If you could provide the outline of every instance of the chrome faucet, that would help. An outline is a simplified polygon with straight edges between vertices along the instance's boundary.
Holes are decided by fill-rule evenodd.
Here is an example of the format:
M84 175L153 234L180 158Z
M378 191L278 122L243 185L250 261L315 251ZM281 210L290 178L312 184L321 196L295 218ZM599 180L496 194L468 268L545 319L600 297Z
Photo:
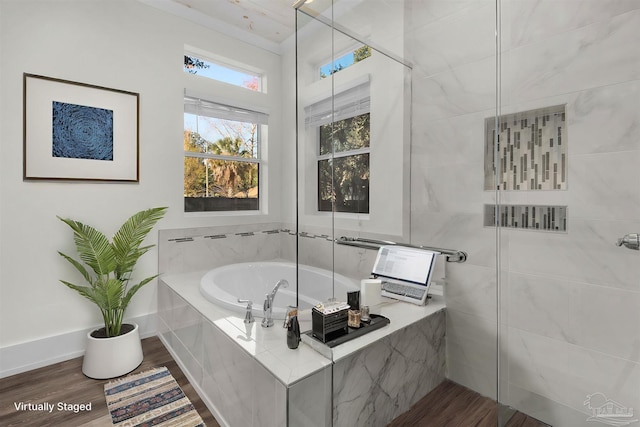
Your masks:
M245 300L238 298L236 302L241 303L247 304L245 315L244 323L247 324L253 323L254 319L252 313L252 307L253 301L249 300Z
M281 286L286 288L289 285L287 280L281 278L276 284L273 289L270 293L266 294L264 303L263 308L263 319L261 323L261 327L271 327L274 323L272 317L273 302L277 292L280 287Z

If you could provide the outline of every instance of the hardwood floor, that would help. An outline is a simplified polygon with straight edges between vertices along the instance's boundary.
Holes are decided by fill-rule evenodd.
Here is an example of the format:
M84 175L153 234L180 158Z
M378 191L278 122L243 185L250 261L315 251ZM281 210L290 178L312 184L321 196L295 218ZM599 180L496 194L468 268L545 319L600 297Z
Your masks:
M415 404L406 412L391 422L387 427L497 427L497 406L496 402L456 383L446 380ZM535 419L518 412L507 422L507 427L546 427L546 424L542 423Z
M62 426L66 427L83 426L87 427L112 425L106 406L103 386L110 380L94 380L86 377L81 373L82 358L77 358L6 378L0 380L0 426ZM457 384L446 380L413 406L410 410L391 422L387 427L496 427L497 409L495 402ZM155 367L166 366L197 410L208 427L219 427L218 423L206 407L174 360L157 337L142 339L144 362L133 372L140 372ZM77 413L54 410L50 413L34 411L18 411L14 405L20 402L30 402L34 404L46 402L56 405L60 402L70 404L92 403L91 411ZM508 427L542 427L546 425L518 412L508 423Z
M24 373L0 379L0 426L62 426L67 427L82 426L112 426L111 419L106 407L103 386L111 380L96 380L88 378L81 372L82 358L77 358ZM134 372L140 372L156 367L166 366L187 396L194 405L208 427L219 427L218 423L206 407L174 360L156 336L142 340L144 361ZM14 405L20 402L42 403L46 402L56 405L55 409L50 413L34 411L17 411ZM92 403L91 411L78 413L56 410L58 402L70 404Z

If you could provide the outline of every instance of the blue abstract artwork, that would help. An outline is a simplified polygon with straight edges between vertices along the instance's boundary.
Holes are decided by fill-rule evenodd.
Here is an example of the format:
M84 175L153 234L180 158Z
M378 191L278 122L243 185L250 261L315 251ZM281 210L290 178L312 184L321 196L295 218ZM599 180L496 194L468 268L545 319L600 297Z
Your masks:
M53 157L113 161L113 110L92 107L53 101L52 150Z

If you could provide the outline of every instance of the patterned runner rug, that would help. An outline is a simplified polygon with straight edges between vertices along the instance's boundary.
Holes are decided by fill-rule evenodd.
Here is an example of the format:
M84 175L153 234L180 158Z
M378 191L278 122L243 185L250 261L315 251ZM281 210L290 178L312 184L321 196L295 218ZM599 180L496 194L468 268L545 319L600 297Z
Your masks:
M108 409L111 415L113 425L119 427L147 426L174 427L193 427L205 425L202 419L166 367L162 367L132 375L105 384L105 395Z

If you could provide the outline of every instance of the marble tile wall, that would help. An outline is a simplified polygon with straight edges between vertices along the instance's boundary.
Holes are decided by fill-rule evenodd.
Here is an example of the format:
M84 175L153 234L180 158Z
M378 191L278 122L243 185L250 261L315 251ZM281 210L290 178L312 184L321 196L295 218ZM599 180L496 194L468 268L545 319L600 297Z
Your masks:
M333 368L333 426L385 426L393 419L405 412L416 402L444 380L445 372L445 312L441 311L392 334L357 352L335 362Z
M295 231L291 231L293 227L280 223L267 223L263 224L249 224L234 226L221 226L163 230L159 230L159 273L178 273L205 270L232 263L271 260L276 259L295 259Z
M240 426L281 427L287 425L287 388L259 363L198 312L167 286L160 283L158 295L158 332L161 338L180 361L182 368L214 414L223 426Z
M465 264L447 263L447 377L489 396L496 397L496 338L500 332L501 368L500 372L501 400L550 424L582 427L591 413L584 403L588 395L597 392L629 408L640 408L640 318L640 267L638 253L612 244L620 236L640 229L640 107L640 51L631 47L640 45L640 3L636 0L501 0L501 115L565 104L569 144L566 192L505 191L499 196L503 204L567 206L569 225L566 233L542 233L502 229L497 237L495 229L483 226L483 205L496 203L494 192L484 192L483 136L485 119L496 115L494 1L436 1L410 3L405 18L407 29L407 56L413 60L412 239L466 250L470 256ZM500 242L501 288L496 288L496 242Z

